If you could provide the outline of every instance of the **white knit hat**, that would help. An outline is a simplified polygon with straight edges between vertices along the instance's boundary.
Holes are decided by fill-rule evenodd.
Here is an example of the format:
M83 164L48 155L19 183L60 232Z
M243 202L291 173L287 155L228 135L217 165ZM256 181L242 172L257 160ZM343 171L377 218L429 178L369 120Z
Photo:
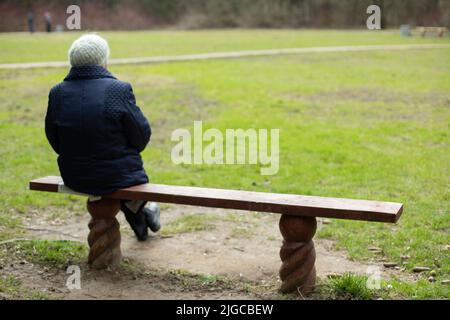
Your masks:
M68 54L71 66L96 65L106 65L109 54L109 47L107 41L101 37L95 34L87 34L82 36L73 42L69 50Z

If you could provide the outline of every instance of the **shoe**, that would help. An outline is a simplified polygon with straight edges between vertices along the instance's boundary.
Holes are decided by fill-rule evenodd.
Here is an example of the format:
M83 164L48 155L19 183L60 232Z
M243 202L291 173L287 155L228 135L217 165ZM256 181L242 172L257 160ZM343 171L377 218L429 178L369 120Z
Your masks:
M121 209L124 214L127 221L134 232L136 236L139 241L143 241L147 240L148 236L148 232L145 214L144 214L143 210L139 211L140 212L135 213L129 209L126 205L122 204Z
M159 231L161 227L160 220L160 208L158 204L154 202L151 202L149 206L142 209L143 213L144 212L146 223L148 227L151 231L155 233Z

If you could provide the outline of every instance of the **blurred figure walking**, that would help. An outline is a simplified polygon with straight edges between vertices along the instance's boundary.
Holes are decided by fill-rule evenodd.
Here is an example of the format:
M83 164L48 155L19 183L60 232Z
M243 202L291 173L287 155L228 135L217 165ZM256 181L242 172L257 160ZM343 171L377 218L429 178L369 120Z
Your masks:
M28 29L30 33L33 33L34 31L34 14L33 10L30 9L28 12L27 16L28 24Z
M52 28L51 26L52 24L52 19L51 15L49 11L46 11L44 15L45 22L46 26L46 30L47 32L51 32Z

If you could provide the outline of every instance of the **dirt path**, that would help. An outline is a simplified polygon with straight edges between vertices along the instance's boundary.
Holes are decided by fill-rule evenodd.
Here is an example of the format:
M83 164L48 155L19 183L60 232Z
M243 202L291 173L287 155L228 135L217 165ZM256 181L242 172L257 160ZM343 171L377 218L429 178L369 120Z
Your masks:
M316 53L337 52L356 52L360 51L395 50L428 49L446 49L450 48L450 44L409 44L407 45L370 45L348 46L315 47L299 48L272 49L266 50L256 50L225 52L207 53L183 55L169 56L140 57L132 58L110 59L107 65L140 64L147 64L177 62L201 60L226 59L260 56L268 56L294 54ZM5 64L0 64L0 69L18 69L41 68L48 68L69 67L68 61L50 61L48 62L7 63Z
M71 290L65 289L66 274L60 272L47 279L39 279L35 277L27 277L28 284L34 287L51 287L67 299L113 298L126 299L140 298L157 299L190 299L207 298L211 299L270 298L280 297L276 289L279 285L278 274L280 263L278 253L282 239L278 229L279 215L250 213L239 211L172 205L163 209L162 216L163 229L174 230L172 234L166 235L154 234L145 242L136 241L124 218L119 214L122 236L122 251L125 258L138 262L151 272L143 276L137 276L132 272L121 272L117 274L112 271L101 272L89 270L86 266L82 266L82 290ZM345 252L333 251L331 240L315 239L317 258L316 265L319 279L331 274L349 272L360 274L366 274L369 265L352 261L346 258ZM50 227L45 219L33 219L28 226L33 238L76 240L85 243L88 232L87 224L90 217L86 214ZM236 288L220 285L202 288L175 275L196 274L208 277L220 276L232 279L234 283L248 283L255 288L261 287L263 290L244 291L240 288ZM198 221L208 221L208 225L199 231L181 232L173 227L187 216L196 216ZM30 274L23 270L26 266L16 266L9 271L23 274ZM386 273L381 276L390 277Z

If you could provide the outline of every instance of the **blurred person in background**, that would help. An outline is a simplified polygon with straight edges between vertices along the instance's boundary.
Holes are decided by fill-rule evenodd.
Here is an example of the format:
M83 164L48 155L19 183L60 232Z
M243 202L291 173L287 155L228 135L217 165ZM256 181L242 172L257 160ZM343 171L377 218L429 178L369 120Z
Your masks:
M46 11L44 15L45 24L46 26L46 30L47 32L51 32L52 19L51 15L49 11Z
M28 25L28 29L30 33L33 33L34 31L34 13L32 9L30 9L27 14Z

